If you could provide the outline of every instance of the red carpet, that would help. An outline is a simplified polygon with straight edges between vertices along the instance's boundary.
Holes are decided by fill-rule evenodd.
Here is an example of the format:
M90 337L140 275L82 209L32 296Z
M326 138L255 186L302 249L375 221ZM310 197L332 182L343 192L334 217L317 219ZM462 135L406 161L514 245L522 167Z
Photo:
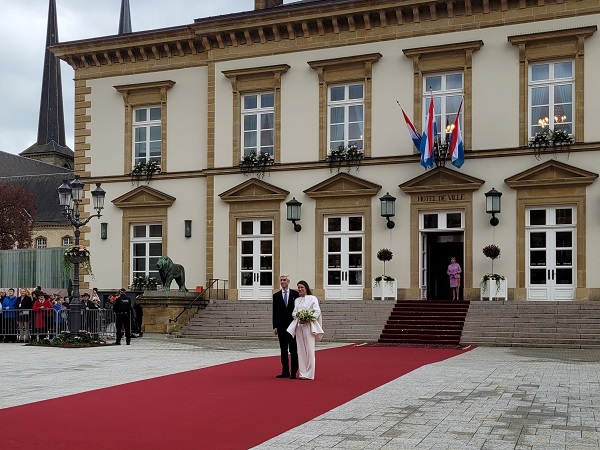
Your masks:
M446 359L462 353L467 350L346 346L317 352L316 377L314 381L279 379L274 378L280 368L279 357L256 358L83 393L0 410L0 422L3 432L2 447L8 449L55 449L78 448L95 450L118 449L247 449L299 425L421 366ZM55 386L61 382L56 380L48 385Z

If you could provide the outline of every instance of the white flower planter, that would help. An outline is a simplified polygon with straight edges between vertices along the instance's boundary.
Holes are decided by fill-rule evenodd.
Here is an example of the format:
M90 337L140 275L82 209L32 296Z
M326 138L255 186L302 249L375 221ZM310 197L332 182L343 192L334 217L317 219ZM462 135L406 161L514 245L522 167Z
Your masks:
M480 300L507 300L507 279L500 280L498 285L496 280L491 279L486 282L485 291L482 287L480 290Z
M397 281L383 281L377 282L373 279L373 286L372 290L373 298L379 300L397 300Z

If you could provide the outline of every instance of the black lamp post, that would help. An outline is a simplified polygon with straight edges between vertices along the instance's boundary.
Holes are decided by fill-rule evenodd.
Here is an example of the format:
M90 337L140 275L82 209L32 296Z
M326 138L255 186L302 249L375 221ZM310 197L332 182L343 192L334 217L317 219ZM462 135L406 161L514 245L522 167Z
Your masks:
M300 232L302 228L301 225L295 222L300 221L301 213L301 207L302 203L298 201L294 198L286 203L287 209L287 220L292 222L295 232Z
M395 223L389 218L395 216L395 204L396 198L392 196L388 192L384 196L380 197L381 205L381 216L387 219L387 229L394 229Z
M501 211L501 199L502 193L492 188L491 190L485 193L486 199L486 213L492 214L492 218L490 220L490 224L493 226L497 226L499 223L499 219L495 217L495 214L499 214Z
M80 219L81 212L80 207L83 197L84 184L76 174L74 181L64 180L62 185L58 189L59 199L60 205L63 209L62 213L75 228L75 240L74 245L79 247L80 239L80 228L88 223L95 216L91 216L86 219ZM74 266L73 283L73 294L70 302L69 325L69 331L75 335L81 328L81 315L82 305L80 300L79 279L79 260L75 260L73 266ZM100 213L104 205L105 195L105 191L100 187L101 183L96 183L96 187L91 193L92 197L93 207L97 212L96 217L101 217Z

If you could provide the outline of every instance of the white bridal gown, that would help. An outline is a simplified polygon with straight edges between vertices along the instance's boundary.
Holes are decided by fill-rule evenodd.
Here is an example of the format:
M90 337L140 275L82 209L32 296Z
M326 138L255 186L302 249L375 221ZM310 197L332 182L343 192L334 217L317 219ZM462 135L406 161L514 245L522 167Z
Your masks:
M299 377L305 379L314 379L315 373L315 342L322 339L323 333L321 312L317 298L311 294L304 297L298 297L295 301L295 306L293 312L294 319L287 331L292 335L296 337L299 365ZM312 312L316 319L313 323L302 324L297 320L296 315L300 310L307 310Z

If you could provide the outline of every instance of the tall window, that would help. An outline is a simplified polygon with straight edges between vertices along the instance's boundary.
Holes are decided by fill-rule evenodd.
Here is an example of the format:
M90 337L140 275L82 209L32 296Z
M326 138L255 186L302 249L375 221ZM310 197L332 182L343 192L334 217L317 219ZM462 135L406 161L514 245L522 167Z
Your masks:
M47 248L47 239L44 237L37 237L35 241L35 248L41 249L42 248Z
M243 157L249 155L253 152L256 154L266 153L272 156L274 155L274 119L275 115L274 104L274 93L251 94L243 95L242 106Z
M132 277L143 276L151 276L158 279L159 275L156 266L157 261L162 255L162 224L134 224L132 227L131 237Z
M529 127L531 137L548 127L556 131L560 130L570 135L574 133L573 123L575 78L574 77L574 61L557 61L529 65L529 84L530 114Z
M429 75L423 77L424 84L423 89L423 122L424 124L432 94L434 99L434 109L435 119L438 135L445 139L447 133L451 132L455 121L457 112L464 94L464 84L462 71L456 73L452 73ZM461 112L461 129L464 129L462 122L462 109Z
M64 247L68 247L73 245L73 240L72 236L64 236L62 239L62 246Z
M358 83L354 84L334 85L329 87L328 93L329 145L329 150L334 150L341 146L356 146L362 150L364 146L364 83Z
M146 162L153 160L161 163L162 134L161 117L161 106L151 106L153 107L134 108L133 130L134 138L134 159L133 164L135 165L141 162Z

